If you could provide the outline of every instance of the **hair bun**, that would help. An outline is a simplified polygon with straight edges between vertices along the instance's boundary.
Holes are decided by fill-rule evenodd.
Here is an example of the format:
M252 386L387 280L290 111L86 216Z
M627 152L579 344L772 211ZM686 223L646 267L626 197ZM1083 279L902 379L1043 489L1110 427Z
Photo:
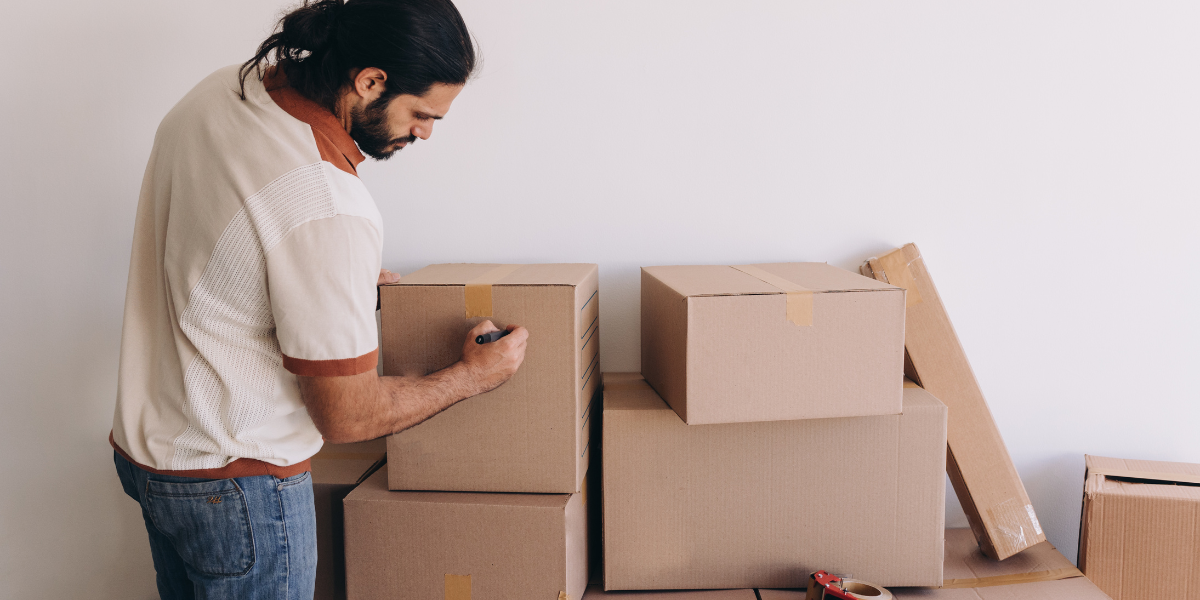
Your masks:
M290 46L316 54L326 49L334 40L339 15L344 5L342 0L320 0L304 6L289 14L283 19L281 32Z

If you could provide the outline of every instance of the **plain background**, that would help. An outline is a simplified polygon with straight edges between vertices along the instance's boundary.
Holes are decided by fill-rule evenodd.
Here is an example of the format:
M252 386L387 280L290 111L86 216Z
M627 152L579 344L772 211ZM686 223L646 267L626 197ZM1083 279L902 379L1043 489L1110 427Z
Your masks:
M461 0L460 7L483 52L485 65L429 140L360 170L387 223L384 266L405 273L434 262L597 262L601 268L604 370L638 369L638 267L658 264L823 261L852 270L865 258L909 241L919 243L1050 540L1074 558L1085 454L1200 462L1197 285L1191 266L1200 248L1200 4L1181 0L1136 2L1039 0L893 2L634 0ZM107 442L113 408L122 309L137 194L157 123L178 99L212 70L248 59L286 4L271 1L51 0L8 4L0 25L4 93L0 103L0 266L0 446L4 489L0 496L0 598L151 598L155 587L138 506L121 493ZM950 493L948 523L966 524Z

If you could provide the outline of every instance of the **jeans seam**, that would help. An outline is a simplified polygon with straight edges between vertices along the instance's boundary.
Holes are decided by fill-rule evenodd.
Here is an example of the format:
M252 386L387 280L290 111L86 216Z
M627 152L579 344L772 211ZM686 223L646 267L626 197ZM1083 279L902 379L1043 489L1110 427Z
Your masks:
M312 474L309 472L303 472L304 477L299 477L294 480L278 480L278 486L282 488L283 487L287 487L303 483L307 481Z
M284 502L282 497L284 488L289 487L281 483L277 487L277 498L279 503L284 541L283 547L284 561L284 600L290 599L290 547L288 535L287 519L287 515ZM299 479L304 480L304 478Z

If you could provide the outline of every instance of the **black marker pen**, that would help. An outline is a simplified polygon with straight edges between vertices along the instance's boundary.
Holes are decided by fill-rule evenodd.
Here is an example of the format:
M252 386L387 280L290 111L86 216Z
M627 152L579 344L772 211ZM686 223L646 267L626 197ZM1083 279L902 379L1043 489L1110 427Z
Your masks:
M496 341L510 333L508 330L502 330L488 333L477 336L475 342L480 345Z

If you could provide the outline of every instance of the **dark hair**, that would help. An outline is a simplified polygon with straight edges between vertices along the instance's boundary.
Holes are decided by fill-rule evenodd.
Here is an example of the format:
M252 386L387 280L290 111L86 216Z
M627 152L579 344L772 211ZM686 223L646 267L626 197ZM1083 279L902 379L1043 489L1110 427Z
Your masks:
M477 59L471 37L459 12L450 0L305 0L305 4L281 17L274 33L261 44L256 55L241 67L241 96L245 100L245 81L252 71L262 78L264 64L274 62L298 92L333 111L342 88L351 82L351 70L372 67L382 69L387 75L383 99L400 94L423 95L435 84L464 84L474 72Z

